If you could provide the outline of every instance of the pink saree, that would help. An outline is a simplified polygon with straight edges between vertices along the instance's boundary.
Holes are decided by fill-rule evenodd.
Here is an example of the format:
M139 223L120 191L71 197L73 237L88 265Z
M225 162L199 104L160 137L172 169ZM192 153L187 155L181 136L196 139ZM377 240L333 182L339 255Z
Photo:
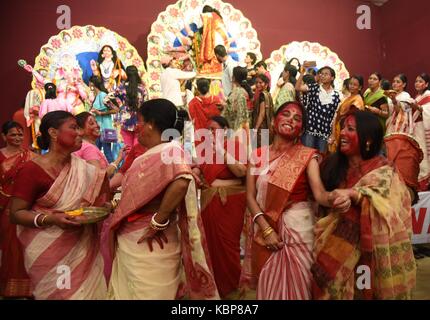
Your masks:
M34 290L33 294L36 299L104 299L106 295L106 284L103 275L103 260L99 251L99 239L96 225L85 225L76 229L64 230L56 226L43 229L29 228L21 226L17 228L18 237L24 247L24 254L25 266L33 285ZM83 206L91 206L97 202L105 176L105 172L72 155L71 163L65 166L46 195L36 201L32 208L34 212L49 214L56 210L61 211L73 210Z
M184 152L181 146L175 142L157 145L136 159L125 175L122 186L123 192L120 203L111 221L111 229L115 235L115 255L109 289L109 299L171 299L185 297L192 299L219 299L210 262L200 214L197 208L197 201L195 185L190 168L184 161ZM155 198L160 196L169 184L179 178L184 178L190 180L189 188L185 198L185 202L170 219L171 223L164 233L168 239L162 250L154 241L152 253L148 248L147 241L137 245L137 241L147 229L153 212L142 212L138 210Z

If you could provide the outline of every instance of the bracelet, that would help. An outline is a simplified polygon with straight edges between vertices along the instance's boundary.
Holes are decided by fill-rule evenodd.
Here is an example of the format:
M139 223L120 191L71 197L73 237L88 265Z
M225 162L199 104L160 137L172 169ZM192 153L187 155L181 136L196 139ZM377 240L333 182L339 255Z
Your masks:
M263 212L259 212L255 214L253 218L253 223L255 223L256 219L260 216L265 214Z
M266 239L273 231L274 233L274 229L270 226L266 228L263 232L263 238Z
M37 218L38 220L39 216L44 215L41 213L39 213L35 215L34 220L33 222L35 227L38 228L42 228L42 226L37 223Z
M117 171L118 167L114 162L113 162L108 165L112 165Z
M153 229L160 231L167 229L168 226L170 222L169 218L164 224L159 223L155 221L155 216L159 213L157 212L152 216L150 224Z

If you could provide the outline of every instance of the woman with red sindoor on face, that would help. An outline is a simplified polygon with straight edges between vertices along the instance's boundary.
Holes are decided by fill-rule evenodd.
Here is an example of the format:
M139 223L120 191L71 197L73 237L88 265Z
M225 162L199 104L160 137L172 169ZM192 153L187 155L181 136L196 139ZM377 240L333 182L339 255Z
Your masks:
M303 146L300 140L306 118L304 107L296 102L287 102L280 106L275 115L274 128L275 134L273 144L256 150L252 156L247 175L247 205L252 217L248 223L249 227L241 283L243 289L257 289L257 299L284 300L311 299L311 283L312 277L310 269L313 262L312 251L314 238L313 234L314 220L313 206L309 195L313 194L319 204L345 212L351 204L349 198L326 192L320 178L316 150Z
M17 235L23 247L25 266L33 285L33 294L36 300L68 300L105 299L107 291L106 282L103 276L103 260L100 254L100 243L97 224L82 224L81 217L71 216L65 213L79 208L93 206L101 207L110 202L109 186L105 171L92 165L72 154L82 147L82 134L73 115L64 111L54 111L46 114L42 120L37 144L44 150L50 151L25 163L17 174L15 182L18 187L13 189L10 210L10 220L17 225ZM57 286L58 271L65 266L69 267L71 280L70 289L66 290L61 286Z
M415 285L416 267L410 240L411 228L411 198L406 186L392 166L380 154L383 136L383 128L376 115L369 112L357 111L341 122L340 144L336 152L328 157L321 166L321 175L325 188L350 197L352 205L348 211L342 214L331 212L317 222L315 229L316 238L314 251L315 261L312 270L314 280L313 287L313 299L408 299ZM370 271L369 285L359 290L356 284L360 281L359 276L363 274L363 270Z

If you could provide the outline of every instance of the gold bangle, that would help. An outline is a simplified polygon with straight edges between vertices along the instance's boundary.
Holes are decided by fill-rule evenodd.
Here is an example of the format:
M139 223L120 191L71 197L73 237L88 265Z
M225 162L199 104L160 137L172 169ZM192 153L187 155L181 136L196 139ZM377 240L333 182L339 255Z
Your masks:
M263 238L266 239L273 231L274 233L274 229L270 226L266 228L263 232Z
M41 226L46 226L45 223L45 221L48 216L49 215L44 215L40 223Z

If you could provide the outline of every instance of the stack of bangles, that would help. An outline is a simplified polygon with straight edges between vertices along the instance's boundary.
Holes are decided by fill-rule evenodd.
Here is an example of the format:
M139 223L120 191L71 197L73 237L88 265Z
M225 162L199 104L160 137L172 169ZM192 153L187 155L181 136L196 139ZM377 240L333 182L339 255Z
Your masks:
M34 218L33 223L36 228L42 228L46 226L45 223L45 221L48 216L48 215L41 213L37 214L36 214ZM40 225L38 222L38 218L41 216L43 216L40 222Z
M266 239L273 231L274 233L274 229L270 226L268 227L264 230L263 230L262 234L264 239Z
M152 217L150 223L151 228L158 231L162 231L168 228L170 222L169 218L165 223L162 224L155 221L155 216L157 215L157 211Z

